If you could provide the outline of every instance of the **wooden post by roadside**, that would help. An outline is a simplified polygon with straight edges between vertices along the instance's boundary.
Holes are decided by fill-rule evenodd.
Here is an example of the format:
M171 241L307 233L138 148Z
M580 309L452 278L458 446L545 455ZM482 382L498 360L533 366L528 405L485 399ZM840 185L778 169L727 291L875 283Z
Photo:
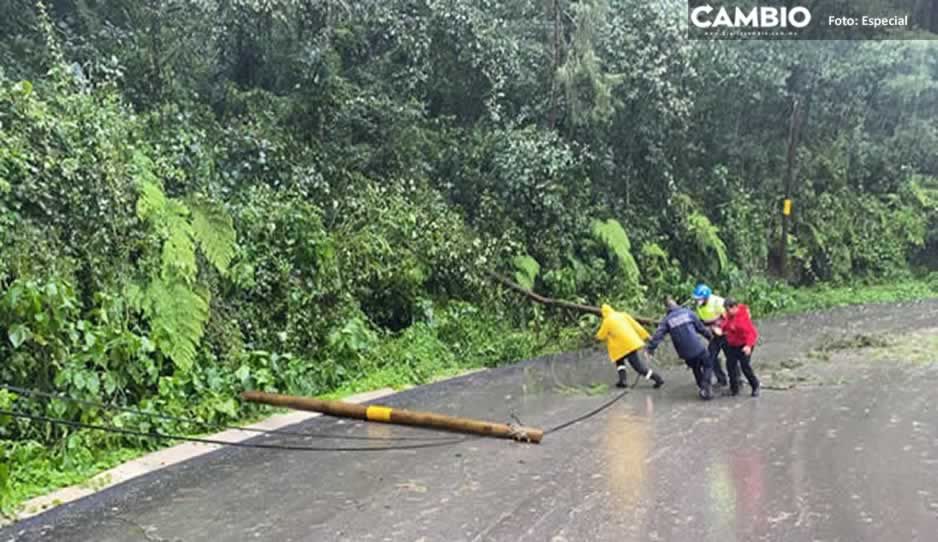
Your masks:
M490 422L425 412L419 412L374 405L369 406L339 401L322 400L313 398L282 395L256 391L247 391L240 394L244 400L274 406L321 413L337 417L350 418L378 422L440 429L449 431L512 439L521 442L540 443L544 433L541 429Z
M788 280L788 238L791 227L794 174L801 116L799 100L797 96L792 100L792 109L789 126L787 158L782 215L782 231L780 255L780 264L781 278Z

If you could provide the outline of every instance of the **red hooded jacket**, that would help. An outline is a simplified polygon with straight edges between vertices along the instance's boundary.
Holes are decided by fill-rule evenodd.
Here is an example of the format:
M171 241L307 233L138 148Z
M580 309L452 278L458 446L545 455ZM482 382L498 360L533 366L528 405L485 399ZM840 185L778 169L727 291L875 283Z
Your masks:
M754 347L758 339L758 332L753 323L750 314L748 306L739 303L735 316L728 313L726 313L722 328L728 345L732 347L743 347L745 346Z

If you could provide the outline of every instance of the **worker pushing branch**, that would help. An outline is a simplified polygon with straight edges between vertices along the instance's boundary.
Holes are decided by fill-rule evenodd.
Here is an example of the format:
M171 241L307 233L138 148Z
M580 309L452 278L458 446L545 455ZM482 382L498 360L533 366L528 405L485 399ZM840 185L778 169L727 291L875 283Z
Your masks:
M617 387L623 388L627 387L627 380L625 362L629 363L636 372L648 379L654 381L654 388L660 388L664 383L663 377L648 368L641 357L641 350L650 335L636 320L627 313L614 311L611 306L605 304L600 308L603 318L602 323L596 335L597 339L606 343L610 360L615 363L618 375Z
M700 282L695 288L692 294L697 306L696 312L698 316L711 332L722 324L725 315L724 298L715 295L710 287ZM711 358L712 371L717 381L717 386L727 386L727 376L720 365L720 353L727 350L725 338L721 335L712 334L708 346L708 351Z
M603 317L603 321L595 338L606 343L610 359L615 363L618 375L617 387L623 388L627 386L626 361L637 372L647 379L655 381L654 387L659 389L664 383L663 378L648 367L642 359L641 350L650 335L642 325L658 326L658 321L650 318L634 317L624 312L615 311L608 305L598 307L550 298L536 293L506 278L490 272L489 276L511 289L523 294L531 300L541 304L574 310Z
M712 372L712 359L700 337L711 339L713 335L705 326L698 316L689 309L680 305L672 298L668 297L665 302L667 313L660 323L647 348L649 356L653 358L655 351L666 335L670 335L677 355L692 369L701 399L708 400L712 398L711 382Z

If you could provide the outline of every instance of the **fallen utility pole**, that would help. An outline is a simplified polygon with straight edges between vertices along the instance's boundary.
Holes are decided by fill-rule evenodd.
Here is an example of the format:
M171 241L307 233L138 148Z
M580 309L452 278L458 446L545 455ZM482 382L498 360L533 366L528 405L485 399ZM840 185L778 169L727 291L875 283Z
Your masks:
M547 297L536 293L502 276L492 272L488 272L489 276L503 285L524 295L533 301L545 305L574 310L579 312L593 314L598 316L602 316L600 308L595 306L585 305ZM632 315L634 319L641 324L651 326L657 326L659 321L649 318Z
M477 420L425 412L419 412L374 405L369 406L351 403L277 394L255 391L247 391L240 394L244 400L279 407L285 407L297 410L317 412L332 416L378 422L429 428L501 438L509 438L521 442L540 443L545 433L540 429Z

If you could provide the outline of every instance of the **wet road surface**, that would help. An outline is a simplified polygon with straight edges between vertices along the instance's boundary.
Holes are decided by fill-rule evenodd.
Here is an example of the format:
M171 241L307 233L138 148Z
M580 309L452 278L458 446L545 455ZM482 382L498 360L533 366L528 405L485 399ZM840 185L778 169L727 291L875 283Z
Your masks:
M626 540L787 541L935 540L938 535L938 365L871 361L817 368L842 378L843 385L764 392L762 397L721 398L707 403L697 400L689 371L676 367L665 369L666 387L654 391L646 381L605 412L546 438L541 446L478 438L446 448L377 453L310 453L228 448L123 484L1 530L0 540L111 541L234 541L257 540L308 541L622 541ZM587 386L614 381L614 370L600 352L584 352L543 358L404 392L380 403L504 421L513 413L526 424L550 427L597 407L617 391L592 396L582 392ZM933 327L938 301L847 309L760 323L763 339L753 365L805 352L828 338L863 331L883 332ZM425 435L418 430L321 418L293 429L379 436ZM349 445L345 442L314 440L306 444ZM291 442L278 437L257 442Z

